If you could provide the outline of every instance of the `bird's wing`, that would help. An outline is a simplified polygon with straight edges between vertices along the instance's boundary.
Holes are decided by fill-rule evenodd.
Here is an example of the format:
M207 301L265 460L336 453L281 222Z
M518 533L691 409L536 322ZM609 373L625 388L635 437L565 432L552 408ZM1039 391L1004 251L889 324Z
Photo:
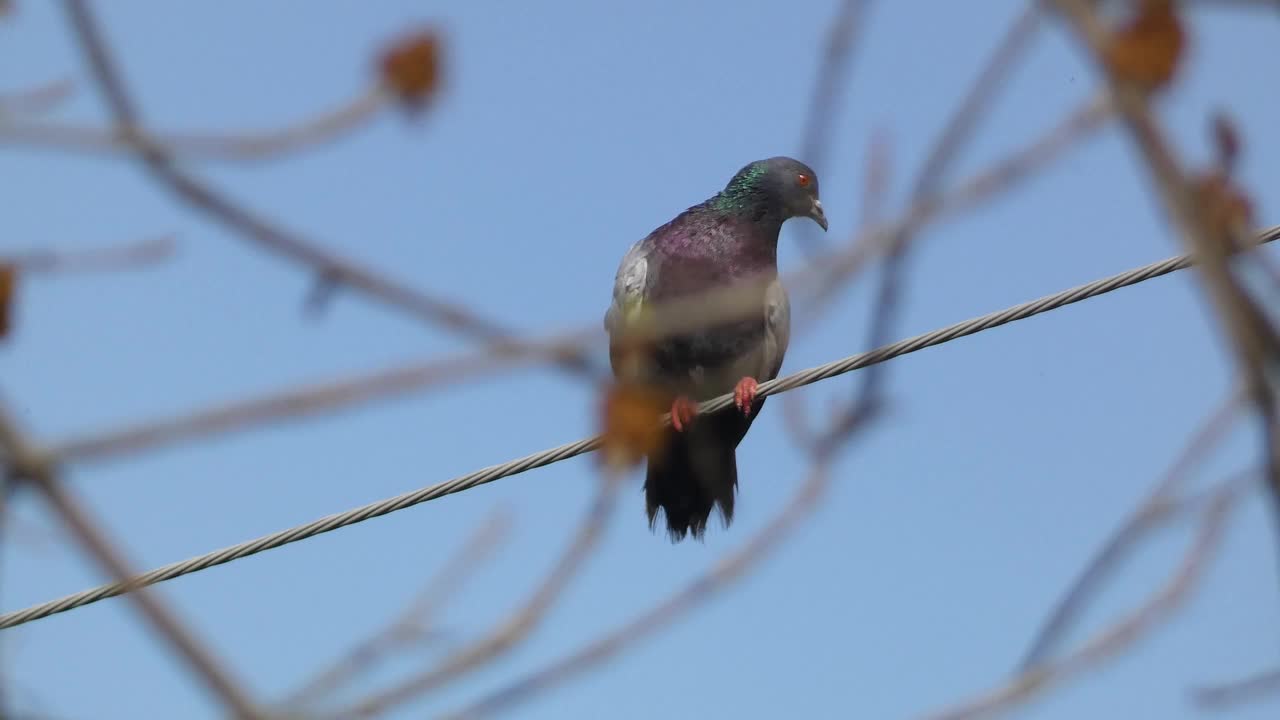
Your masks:
M649 244L642 240L634 244L623 257L616 274L611 303L604 316L604 326L610 337L610 357L615 375L624 375L619 365L621 358L616 342L619 335L639 318L657 275L657 262Z
M765 307L766 331L762 362L762 372L768 380L776 378L780 371L789 342L790 330L790 307L788 295L779 280L775 279L767 289Z
M604 317L604 327L610 334L614 334L623 328L627 320L634 317L639 310L645 298L646 290L650 286L649 258L650 254L642 241L634 244L624 256L617 270L612 295L612 302Z
M681 378L685 383L681 389L696 400L704 400L732 391L739 380L748 376L761 382L778 377L789 341L790 329L790 308L788 296L776 277L766 288L761 308L763 316L756 323L763 319L763 333L759 333L759 325L751 343L745 347L733 342L741 349L726 363L695 366L687 378Z

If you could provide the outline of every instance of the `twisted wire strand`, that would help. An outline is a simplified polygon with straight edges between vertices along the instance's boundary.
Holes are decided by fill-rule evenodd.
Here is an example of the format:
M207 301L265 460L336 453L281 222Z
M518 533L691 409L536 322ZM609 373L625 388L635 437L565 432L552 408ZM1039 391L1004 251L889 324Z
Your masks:
M595 451L601 446L602 438L597 436L552 448L367 505L151 570L128 584L109 583L0 616L0 629L7 629L120 595L132 588L153 585L299 541L484 484ZM856 370L1124 288L1189 267L1193 260L1184 255L1157 262L874 349L759 384L758 397L782 393ZM715 412L726 408L734 402L732 393L700 403L699 412ZM1263 230L1256 238L1260 245L1280 238L1280 225Z

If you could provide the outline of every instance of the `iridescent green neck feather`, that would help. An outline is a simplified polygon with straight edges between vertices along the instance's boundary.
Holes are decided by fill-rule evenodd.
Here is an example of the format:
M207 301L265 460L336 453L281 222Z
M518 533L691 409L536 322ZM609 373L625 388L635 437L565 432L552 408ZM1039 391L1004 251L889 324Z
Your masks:
M768 172L768 165L763 162L756 162L743 169L732 179L725 189L715 196L712 201L712 205L715 209L723 211L740 211L748 209L758 201L762 182Z

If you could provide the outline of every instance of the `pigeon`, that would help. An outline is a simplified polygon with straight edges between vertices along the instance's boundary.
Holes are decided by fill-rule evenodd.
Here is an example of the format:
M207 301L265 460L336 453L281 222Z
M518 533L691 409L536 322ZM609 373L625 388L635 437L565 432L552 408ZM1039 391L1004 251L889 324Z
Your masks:
M661 508L672 543L691 535L701 541L711 512L718 507L726 529L732 522L737 484L736 449L765 403L756 396L758 384L777 377L789 342L790 304L777 272L777 246L782 223L793 217L811 218L825 231L828 225L819 196L818 178L810 167L792 158L781 156L752 162L739 170L719 193L681 213L630 247L620 262L604 324L609 334L610 363L616 379L656 389L664 407L670 401L671 425L646 454L645 506L651 531ZM721 412L698 416L697 403L733 392L735 405ZM732 290L736 314L727 315L724 302L712 310L705 297ZM626 342L627 331L648 327L643 340ZM679 305L664 317L661 309L675 302ZM662 332L663 323L677 321L670 332ZM699 321L698 310L709 317Z

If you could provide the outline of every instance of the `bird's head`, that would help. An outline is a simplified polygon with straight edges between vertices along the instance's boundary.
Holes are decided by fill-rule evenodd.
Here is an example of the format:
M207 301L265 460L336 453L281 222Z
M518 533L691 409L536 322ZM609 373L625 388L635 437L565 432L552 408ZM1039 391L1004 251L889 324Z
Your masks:
M812 219L825 231L828 225L819 196L819 185L816 173L802 162L784 155L750 163L737 172L720 194L720 204L727 208L754 209L782 221L795 217L806 217Z

